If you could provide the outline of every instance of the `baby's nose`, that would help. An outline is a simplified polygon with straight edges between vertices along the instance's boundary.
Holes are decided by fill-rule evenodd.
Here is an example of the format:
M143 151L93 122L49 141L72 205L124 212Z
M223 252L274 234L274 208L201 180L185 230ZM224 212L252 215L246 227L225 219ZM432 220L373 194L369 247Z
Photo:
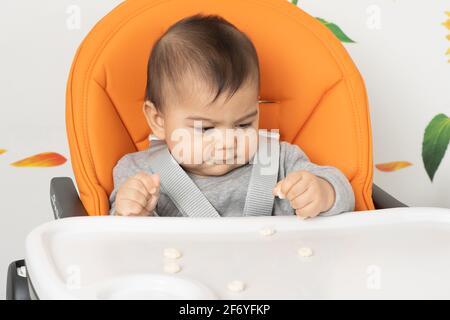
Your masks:
M236 141L236 136L233 130L231 129L225 129L223 130L218 130L216 135L214 135L215 149L232 149L235 147Z

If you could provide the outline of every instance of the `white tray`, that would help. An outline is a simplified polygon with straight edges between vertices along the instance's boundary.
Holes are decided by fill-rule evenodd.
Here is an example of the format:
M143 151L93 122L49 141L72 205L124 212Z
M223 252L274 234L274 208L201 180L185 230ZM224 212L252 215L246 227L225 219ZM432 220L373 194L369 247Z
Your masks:
M450 209L438 208L398 208L346 214L303 221L293 216L272 217L199 218L164 217L84 217L63 219L44 224L30 233L26 242L26 261L28 273L39 299L243 299L314 299L349 298L366 299L417 298L450 298ZM163 249L173 247L182 251L182 257L177 260L182 270L173 276L163 272ZM234 280L244 281L246 289L237 293L227 290L228 283ZM297 252L300 247L312 248L315 254L309 258L300 257ZM263 236L258 232L265 227L275 228L276 232L273 236Z

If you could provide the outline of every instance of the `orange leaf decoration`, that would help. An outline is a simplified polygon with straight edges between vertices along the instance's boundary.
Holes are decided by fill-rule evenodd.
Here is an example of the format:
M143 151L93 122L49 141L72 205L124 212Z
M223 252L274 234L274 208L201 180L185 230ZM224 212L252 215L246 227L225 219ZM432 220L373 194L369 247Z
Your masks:
M21 167L51 167L60 165L64 164L67 160L65 157L57 153L51 152L44 152L18 161L11 164L12 166Z
M396 162L392 162L377 164L376 167L377 169L384 172L391 172L399 170L412 165L412 163L405 161L394 161Z
M6 152L6 150L4 149L0 149L0 155Z

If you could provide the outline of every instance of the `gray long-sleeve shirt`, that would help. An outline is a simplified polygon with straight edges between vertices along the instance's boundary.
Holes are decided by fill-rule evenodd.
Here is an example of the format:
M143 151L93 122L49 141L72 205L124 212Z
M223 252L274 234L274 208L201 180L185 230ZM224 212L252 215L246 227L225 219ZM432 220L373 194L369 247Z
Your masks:
M280 163L278 177L278 182L286 177L289 173L300 170L306 170L315 175L325 179L335 188L335 201L332 207L320 215L332 215L354 210L355 202L354 195L351 185L345 175L335 167L329 166L320 166L312 163L306 155L298 146L284 142L280 142ZM250 162L221 176L201 176L186 172L221 216L242 216L248 187L251 175L252 167ZM151 173L149 161L149 155L153 152L150 148L143 151L127 154L120 159L113 170L114 189L109 198L111 206L110 215L115 213L115 200L118 189L125 180L141 171ZM183 216L167 195L162 190L155 212L160 216ZM291 206L288 200L275 197L272 215L294 215L295 211Z

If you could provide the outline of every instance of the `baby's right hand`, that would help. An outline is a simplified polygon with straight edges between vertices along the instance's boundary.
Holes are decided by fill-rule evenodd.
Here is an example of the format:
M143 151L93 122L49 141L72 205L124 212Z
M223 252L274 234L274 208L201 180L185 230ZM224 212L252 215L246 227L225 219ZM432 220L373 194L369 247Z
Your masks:
M158 201L160 193L160 179L159 174L149 174L144 172L140 172L134 176L130 177L120 186L116 196L116 207L115 214L123 216L141 216L152 215Z

